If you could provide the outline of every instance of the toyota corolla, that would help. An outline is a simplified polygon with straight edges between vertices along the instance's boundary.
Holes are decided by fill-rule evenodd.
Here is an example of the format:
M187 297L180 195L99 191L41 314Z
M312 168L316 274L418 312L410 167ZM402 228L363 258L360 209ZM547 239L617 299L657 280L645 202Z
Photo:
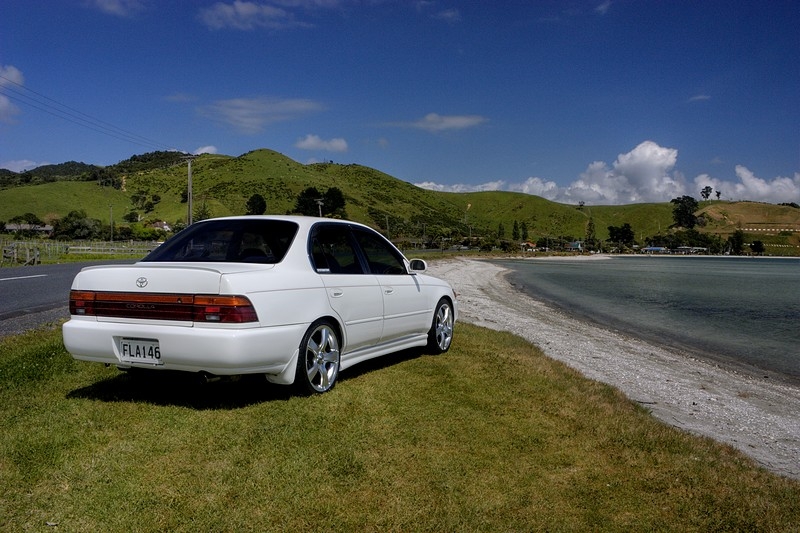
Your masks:
M110 364L125 369L173 370L200 373L208 377L263 373L270 382L297 386L302 392L321 393L332 389L340 371L364 360L413 347L426 347L430 353L445 353L451 346L458 305L451 285L424 273L428 265L421 259L409 260L383 236L365 225L346 221L310 217L248 216L205 220L188 227L135 264L86 267L75 277L69 297L70 319L62 328L65 347L76 359Z

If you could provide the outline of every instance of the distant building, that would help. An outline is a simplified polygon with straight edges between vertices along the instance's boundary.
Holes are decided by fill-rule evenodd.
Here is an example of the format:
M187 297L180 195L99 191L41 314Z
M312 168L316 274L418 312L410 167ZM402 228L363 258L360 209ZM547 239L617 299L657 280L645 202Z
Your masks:
M694 254L707 254L708 249L704 247L697 247L681 246L676 249L676 253L681 254L687 255Z
M8 233L31 232L49 236L53 231L53 225L37 225L25 223L7 223L5 226L5 232Z
M153 223L150 227L157 229L160 229L165 231L168 232L172 231L171 228L167 222L163 221L158 221Z
M652 246L641 248L641 252L647 254L668 254L670 250L664 247Z

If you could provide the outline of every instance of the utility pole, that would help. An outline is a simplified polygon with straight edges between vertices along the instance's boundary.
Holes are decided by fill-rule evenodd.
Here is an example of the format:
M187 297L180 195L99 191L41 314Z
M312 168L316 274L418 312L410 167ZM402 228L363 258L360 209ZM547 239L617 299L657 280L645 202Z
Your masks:
M188 210L187 225L192 225L193 221L193 196L192 173L192 162L196 155L191 155L187 154L184 158L188 161L188 181L187 194Z
M322 215L322 207L324 204L324 200L322 199L317 199L315 200L318 205L319 212L319 216L321 219Z

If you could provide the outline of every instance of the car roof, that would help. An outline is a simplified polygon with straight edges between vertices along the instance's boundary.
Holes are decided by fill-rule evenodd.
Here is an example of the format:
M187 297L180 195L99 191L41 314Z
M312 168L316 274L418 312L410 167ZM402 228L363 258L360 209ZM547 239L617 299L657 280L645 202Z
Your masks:
M356 222L347 220L322 217L318 217L298 215L242 215L238 216L218 217L196 222L197 223L226 220L276 220L294 222L302 229L307 230L315 224L323 222L326 223L337 223L358 226L373 229L366 225Z

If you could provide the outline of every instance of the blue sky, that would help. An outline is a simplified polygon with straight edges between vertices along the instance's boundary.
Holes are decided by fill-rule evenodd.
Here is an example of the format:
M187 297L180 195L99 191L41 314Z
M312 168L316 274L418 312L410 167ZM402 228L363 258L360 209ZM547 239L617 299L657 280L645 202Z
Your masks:
M524 192L567 203L615 204L669 200L685 193L700 199L700 190L708 184L725 199L800 203L800 4L796 1L642 1L626 0L562 1L220 0L3 0L0 6L0 166L16 171L73 160L105 166L154 149L239 155L258 148L274 149L302 163L328 160L366 165L421 186L444 191L507 190Z

